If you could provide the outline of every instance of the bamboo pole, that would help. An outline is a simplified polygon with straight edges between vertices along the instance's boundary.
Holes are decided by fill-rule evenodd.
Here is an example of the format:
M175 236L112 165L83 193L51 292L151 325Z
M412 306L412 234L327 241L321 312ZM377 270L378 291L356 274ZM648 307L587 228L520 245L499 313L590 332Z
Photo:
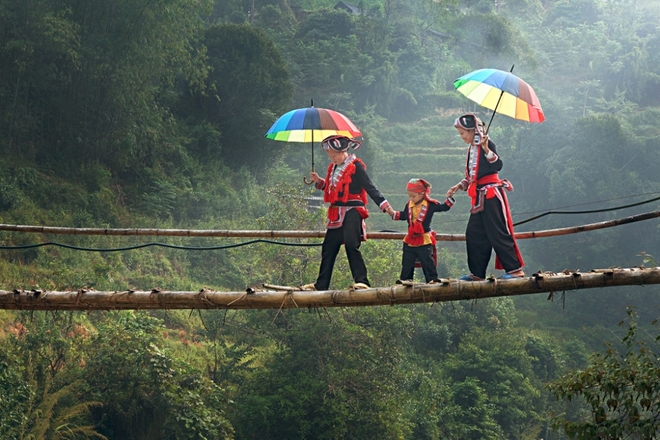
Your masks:
M630 285L660 284L660 267L647 268L599 269L586 273L568 270L561 273L540 272L526 278L507 280L491 279L479 282L464 282L450 279L438 284L416 284L412 286L382 287L360 290L300 291L265 290L249 289L243 292L220 292L203 289L197 292L153 290L145 291L103 292L83 289L76 291L58 291L26 290L0 291L0 309L23 310L113 310L138 309L268 309L334 307L353 307L453 301L508 296Z
M51 234L125 236L168 236L191 237L254 238L272 239L279 238L324 238L326 231L276 230L194 230L172 229L143 229L139 228L127 229L99 228L75 228L21 225L0 224L0 231L6 231ZM660 217L660 210L618 219L570 227L546 230L516 233L515 238L520 239L539 238L584 232L613 227L650 219ZM368 232L368 239L401 240L406 234L402 232ZM465 234L437 234L435 238L439 241L465 241Z

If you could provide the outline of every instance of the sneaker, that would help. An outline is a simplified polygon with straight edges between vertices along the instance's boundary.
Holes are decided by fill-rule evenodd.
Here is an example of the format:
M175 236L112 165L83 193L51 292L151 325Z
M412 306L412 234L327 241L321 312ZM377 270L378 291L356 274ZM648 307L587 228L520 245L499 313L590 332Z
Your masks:
M523 278L525 277L524 272L520 271L518 272L514 272L514 274L507 273L500 277L499 279L505 280L508 279L516 279Z
M356 283L351 286L353 288L351 289L358 290L368 289L371 287L364 283Z
M307 291L315 291L317 290L315 284L313 283L309 283L311 284L306 284L300 287L300 290Z
M469 282L476 281L484 281L484 279L475 276L471 274L467 274L469 275L465 275L459 278L459 281L471 281Z

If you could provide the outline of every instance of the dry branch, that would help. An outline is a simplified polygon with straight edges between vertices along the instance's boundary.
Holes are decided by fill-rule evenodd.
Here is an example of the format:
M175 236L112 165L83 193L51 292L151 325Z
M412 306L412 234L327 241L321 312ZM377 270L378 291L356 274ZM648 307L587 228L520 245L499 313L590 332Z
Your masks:
M628 285L660 284L660 268L597 269L584 274L573 270L560 273L538 273L526 278L509 280L488 280L481 282L462 282L452 279L442 284L382 287L363 290L301 291L279 291L273 290L245 292L220 292L203 289L197 292L153 290L147 291L104 292L88 290L50 292L38 290L0 291L0 309L25 310L98 310L131 309L265 309L331 307L351 307L451 301L542 293Z

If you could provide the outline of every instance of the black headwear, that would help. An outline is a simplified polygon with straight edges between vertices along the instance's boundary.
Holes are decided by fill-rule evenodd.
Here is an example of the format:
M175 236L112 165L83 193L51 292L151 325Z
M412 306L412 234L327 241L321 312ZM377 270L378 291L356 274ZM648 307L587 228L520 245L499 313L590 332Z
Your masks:
M360 142L349 138L345 136L338 135L334 135L325 138L322 142L322 148L325 150L332 150L340 152L346 151L350 148L356 150L362 146Z
M459 127L470 130L470 129L476 129L477 119L474 114L464 114L456 119L454 123L454 127Z

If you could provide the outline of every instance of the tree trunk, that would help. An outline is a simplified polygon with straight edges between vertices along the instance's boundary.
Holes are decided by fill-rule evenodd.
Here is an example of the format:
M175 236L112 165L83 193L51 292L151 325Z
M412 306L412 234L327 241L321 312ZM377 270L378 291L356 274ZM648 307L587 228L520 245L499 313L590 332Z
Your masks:
M0 309L26 310L102 310L137 309L265 309L369 306L451 301L531 294L630 285L660 284L660 267L649 268L597 269L585 274L575 271L565 271L561 273L537 273L525 278L508 280L489 279L481 282L464 282L450 279L438 284L417 284L410 286L381 287L362 290L337 290L327 291L273 290L242 292L219 292L203 289L197 292L151 290L147 291L103 292L91 290L49 292L37 290L27 291L20 290L0 291Z

